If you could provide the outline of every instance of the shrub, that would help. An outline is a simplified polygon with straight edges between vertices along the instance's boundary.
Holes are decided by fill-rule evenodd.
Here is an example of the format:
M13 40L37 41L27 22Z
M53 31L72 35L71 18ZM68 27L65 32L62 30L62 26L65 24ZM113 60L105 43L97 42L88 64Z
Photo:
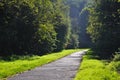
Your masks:
M113 61L120 61L120 53L119 55L116 51L116 54L114 56Z

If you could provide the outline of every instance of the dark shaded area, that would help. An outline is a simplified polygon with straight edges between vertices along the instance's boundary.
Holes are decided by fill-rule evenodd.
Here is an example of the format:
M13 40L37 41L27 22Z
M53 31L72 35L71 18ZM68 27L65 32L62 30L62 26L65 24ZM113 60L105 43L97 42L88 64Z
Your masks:
M66 46L69 33L70 31L68 30L70 26L68 21L69 19L68 11L68 7L64 4L63 0L53 0L55 1L49 0L45 0L47 1L41 0L34 0L33 2L29 1L26 2L25 0L1 0L0 3L0 57L5 57L13 55L32 55L30 54L39 55L44 55L52 52L55 50L60 51L64 49L65 49L65 44Z
M117 49L120 48L120 20L119 15L120 17L119 9L120 9L119 5L120 7L120 2L117 0L96 0L98 1L94 1L94 2L90 8L89 7L90 11L89 9L90 12L89 25L87 30L91 37L93 42L94 42L94 44L93 49L96 54L103 58L108 58L112 57L115 52L119 50Z

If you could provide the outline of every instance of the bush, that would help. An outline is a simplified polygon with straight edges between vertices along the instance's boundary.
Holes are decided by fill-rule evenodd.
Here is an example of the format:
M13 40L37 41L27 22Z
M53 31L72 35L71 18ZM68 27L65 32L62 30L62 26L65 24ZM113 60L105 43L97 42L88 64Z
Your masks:
M113 61L120 61L120 53L119 55L116 51L116 54L114 56Z
M113 58L113 61L120 61L120 49L119 47L117 53L116 51L114 56Z

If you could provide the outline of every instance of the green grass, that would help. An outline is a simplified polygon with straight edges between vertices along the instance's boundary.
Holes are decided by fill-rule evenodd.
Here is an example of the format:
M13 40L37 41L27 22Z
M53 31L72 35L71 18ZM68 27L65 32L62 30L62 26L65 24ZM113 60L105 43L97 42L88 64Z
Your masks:
M2 80L2 79L18 73L23 72L23 71L32 69L38 66L41 66L48 63L58 59L65 56L70 54L74 52L82 50L83 49L75 49L77 50L73 49L75 50L63 50L62 52L54 53L42 56L35 56L28 58L24 59L20 59L12 61L5 61L1 60L0 63L0 80Z
M118 74L116 70L112 68L115 64L113 66L113 63L108 63L108 61L104 60L99 60L94 58L90 58L91 55L87 55L89 54L85 55L83 58L83 61L80 67L76 76L74 80L120 80L120 74Z
M119 74L120 72L120 54L115 54L114 57L107 67L111 70L114 70L118 72Z

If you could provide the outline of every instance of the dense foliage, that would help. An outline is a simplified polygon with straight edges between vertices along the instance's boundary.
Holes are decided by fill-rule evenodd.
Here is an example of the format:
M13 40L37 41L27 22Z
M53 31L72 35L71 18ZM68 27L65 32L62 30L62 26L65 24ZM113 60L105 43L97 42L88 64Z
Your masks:
M71 48L82 47L90 47L92 44L89 36L86 32L86 28L88 24L88 18L89 12L86 10L85 9L88 2L87 1L89 0L67 0L67 5L71 6L70 7L70 14L71 22L71 26L72 30L71 28L72 33L70 38L71 38L70 42L72 43L68 46Z
M120 1L118 0L65 0L67 1L61 0L19 0L1 0L0 3L0 56L3 56L15 54L21 55L26 54L34 54L41 55L52 52L53 51L60 51L66 48L91 47L91 42L89 36L89 35L91 36L92 40L94 43L94 51L97 53L101 56L107 55L112 55L120 46L120 15ZM86 32L86 27L88 32L90 34L88 35ZM89 12L87 10L88 8ZM89 4L91 5L86 5ZM87 26L88 24L88 29Z
M4 56L8 55L17 54L21 55L24 54L35 54L42 55L46 53L48 53L54 50L55 50L59 51L64 49L67 42L69 30L69 19L67 11L68 10L67 6L65 6L62 0L21 0L1 0L0 3L0 56ZM62 47L57 47L60 46Z
M95 45L94 47L94 51L95 51L101 56L106 56L104 55L108 56L111 55L116 51L117 51L120 46L120 2L117 0L94 0L93 4L91 5L93 6L89 6L90 15L89 20L88 32L91 36L92 40L93 41Z

